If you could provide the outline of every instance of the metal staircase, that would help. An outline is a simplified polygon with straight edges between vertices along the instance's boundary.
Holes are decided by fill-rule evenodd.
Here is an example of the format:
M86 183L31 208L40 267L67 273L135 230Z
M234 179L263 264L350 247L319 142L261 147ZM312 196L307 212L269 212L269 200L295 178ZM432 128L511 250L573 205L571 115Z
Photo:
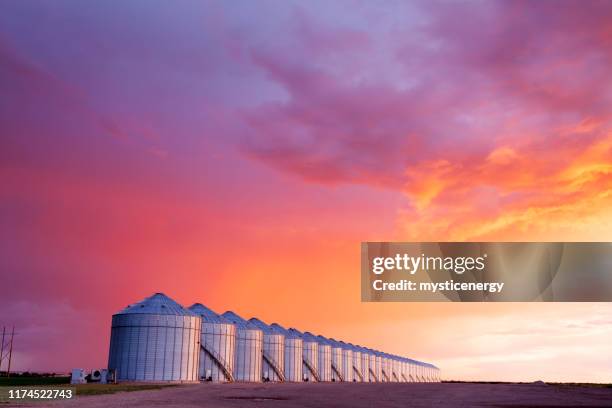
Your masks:
M229 382L235 381L233 375L228 367L227 363L225 361L215 350L206 348L205 346L201 344L201 349L205 351L216 363L225 375Z
M369 369L370 377L373 378L374 378L375 382L379 382L379 379L378 378L372 369Z
M397 381L394 382L400 382L398 377L397 377L396 373L392 373L392 377Z
M353 368L355 373L356 373L360 380L360 382L364 382L363 376L360 371L361 370L358 370L354 365Z
M332 365L332 369L336 374L340 380L340 381L344 381L344 379L340 372L333 363Z
M381 370L382 375L383 379L383 382L390 382L390 378L389 377L384 370Z
M402 372L401 376L404 380L404 382L409 382L409 381L403 373Z
M311 363L306 359L304 357L303 361L314 377L317 382L320 382L320 378L317 372L313 367Z
M265 360L272 368L280 379L282 381L286 381L286 379L283 372L271 356L269 356L264 350L263 355L263 357Z

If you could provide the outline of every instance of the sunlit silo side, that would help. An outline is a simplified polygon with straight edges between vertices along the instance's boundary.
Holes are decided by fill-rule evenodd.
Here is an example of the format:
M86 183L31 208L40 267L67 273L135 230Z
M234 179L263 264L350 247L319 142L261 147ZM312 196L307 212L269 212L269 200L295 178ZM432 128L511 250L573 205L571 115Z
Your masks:
M393 372L394 381L398 382L402 382L401 373L401 366L399 357L395 355L391 355L392 363L392 374Z
M317 367L319 376L319 380L323 382L328 382L332 381L332 360L331 345L326 341L316 336L309 332L304 332L304 338L318 343L318 350Z
M273 330L269 325L256 318L252 318L248 321L263 331L263 354L262 375L263 381L285 381L284 369L285 351L285 335Z
M263 351L263 332L254 325L248 322L233 312L228 311L220 315L236 326L236 340L234 364L234 380L248 382L261 382Z
M284 335L285 339L284 364L284 373L286 381L295 382L303 382L303 365L302 361L303 347L303 342L301 338L293 333L291 333L283 327L276 323L271 323L270 328L275 332Z
M332 338L330 341L336 342L342 350L342 365L341 372L345 382L354 382L354 371L353 366L352 351L350 347L345 343L341 341L337 341Z
M200 380L216 382L230 382L234 380L233 375L234 367L236 331L235 325L201 304L197 302L188 309L202 318L201 330L200 353L199 376Z
M371 381L374 382L379 382L381 381L380 376L380 366L377 367L376 359L376 355L374 350L367 348L363 348L367 351L369 363L370 377Z
M365 382L368 381L364 379L364 375L362 367L361 352L356 346L350 343L346 344L351 348L352 354L353 376L353 380L356 382Z
M330 346L331 352L331 372L332 376L331 381L337 382L340 381L344 381L344 378L342 374L343 356L342 349L338 343L322 336L318 334L317 338L321 341L326 342Z
M157 293L140 302L129 306L112 317L111 335L108 367L116 371L117 381L192 382L198 381L199 352L201 325L201 319L196 315L163 294Z
M300 331L294 328L290 328L288 331L302 338L303 342L303 352L302 356L303 362L303 375L304 381L319 381L318 364L318 342L313 339L306 338Z
M373 382L373 380L371 376L369 365L369 352L364 348L358 345L353 346L360 352L361 362L361 370L363 377L363 381L366 382Z
M409 373L407 359L403 357L402 356L400 360L401 380L403 382L410 382L409 377Z
M377 370L378 368L380 373L379 378L381 383L382 382L389 382L389 377L387 374L387 370L385 365L386 361L384 358L383 353L377 350L374 350L376 357Z

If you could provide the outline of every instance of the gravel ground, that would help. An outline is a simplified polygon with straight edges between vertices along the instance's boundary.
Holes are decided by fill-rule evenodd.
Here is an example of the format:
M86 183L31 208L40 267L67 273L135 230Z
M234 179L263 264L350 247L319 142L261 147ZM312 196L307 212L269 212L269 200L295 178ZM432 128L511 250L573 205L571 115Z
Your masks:
M461 383L428 384L410 383L363 384L355 383L340 384L330 383L305 383L259 384L235 383L231 384L201 384L181 386L149 391L126 392L108 395L78 397L70 401L58 401L47 404L39 402L27 405L34 407L84 407L93 408L124 407L213 407L217 408L236 407L261 407L282 408L305 407L345 407L349 408L372 407L542 407L612 407L612 388L534 384L495 384Z

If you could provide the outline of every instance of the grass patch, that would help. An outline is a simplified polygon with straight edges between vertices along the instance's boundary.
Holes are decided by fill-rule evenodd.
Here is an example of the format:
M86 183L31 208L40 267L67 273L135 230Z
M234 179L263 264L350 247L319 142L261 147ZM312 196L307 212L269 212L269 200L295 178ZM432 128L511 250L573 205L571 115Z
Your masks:
M67 376L63 377L20 377L16 376L7 378L5 377L0 377L0 386L24 386L47 385L53 385L70 384L70 377Z
M76 385L76 392L78 396L92 395L113 394L119 392L128 392L148 390L157 390L159 389L177 386L179 384L96 384L92 383L90 384L80 384Z

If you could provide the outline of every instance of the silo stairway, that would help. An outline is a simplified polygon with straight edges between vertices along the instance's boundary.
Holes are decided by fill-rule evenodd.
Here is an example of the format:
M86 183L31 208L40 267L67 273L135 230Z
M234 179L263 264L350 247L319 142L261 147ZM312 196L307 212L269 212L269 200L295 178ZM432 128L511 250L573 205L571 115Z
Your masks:
M344 381L344 379L340 372L334 364L332 364L332 369L336 374L340 381Z
M264 350L263 355L263 357L266 361L272 368L280 379L282 380L280 381L286 381L286 379L283 372L271 356L269 356Z
M370 376L372 379L373 377L375 382L379 382L379 379L378 378L372 369L369 369Z
M320 378L317 372L312 365L309 360L304 358L303 361L304 363L310 371L317 382L320 382Z
M353 366L354 371L359 378L360 380L360 382L364 382L363 376L360 371L360 370L357 369L357 367Z
M232 373L227 364L221 355L220 355L213 349L206 348L204 345L201 345L201 349L205 351L217 364L227 378L229 382L233 382L234 378Z

